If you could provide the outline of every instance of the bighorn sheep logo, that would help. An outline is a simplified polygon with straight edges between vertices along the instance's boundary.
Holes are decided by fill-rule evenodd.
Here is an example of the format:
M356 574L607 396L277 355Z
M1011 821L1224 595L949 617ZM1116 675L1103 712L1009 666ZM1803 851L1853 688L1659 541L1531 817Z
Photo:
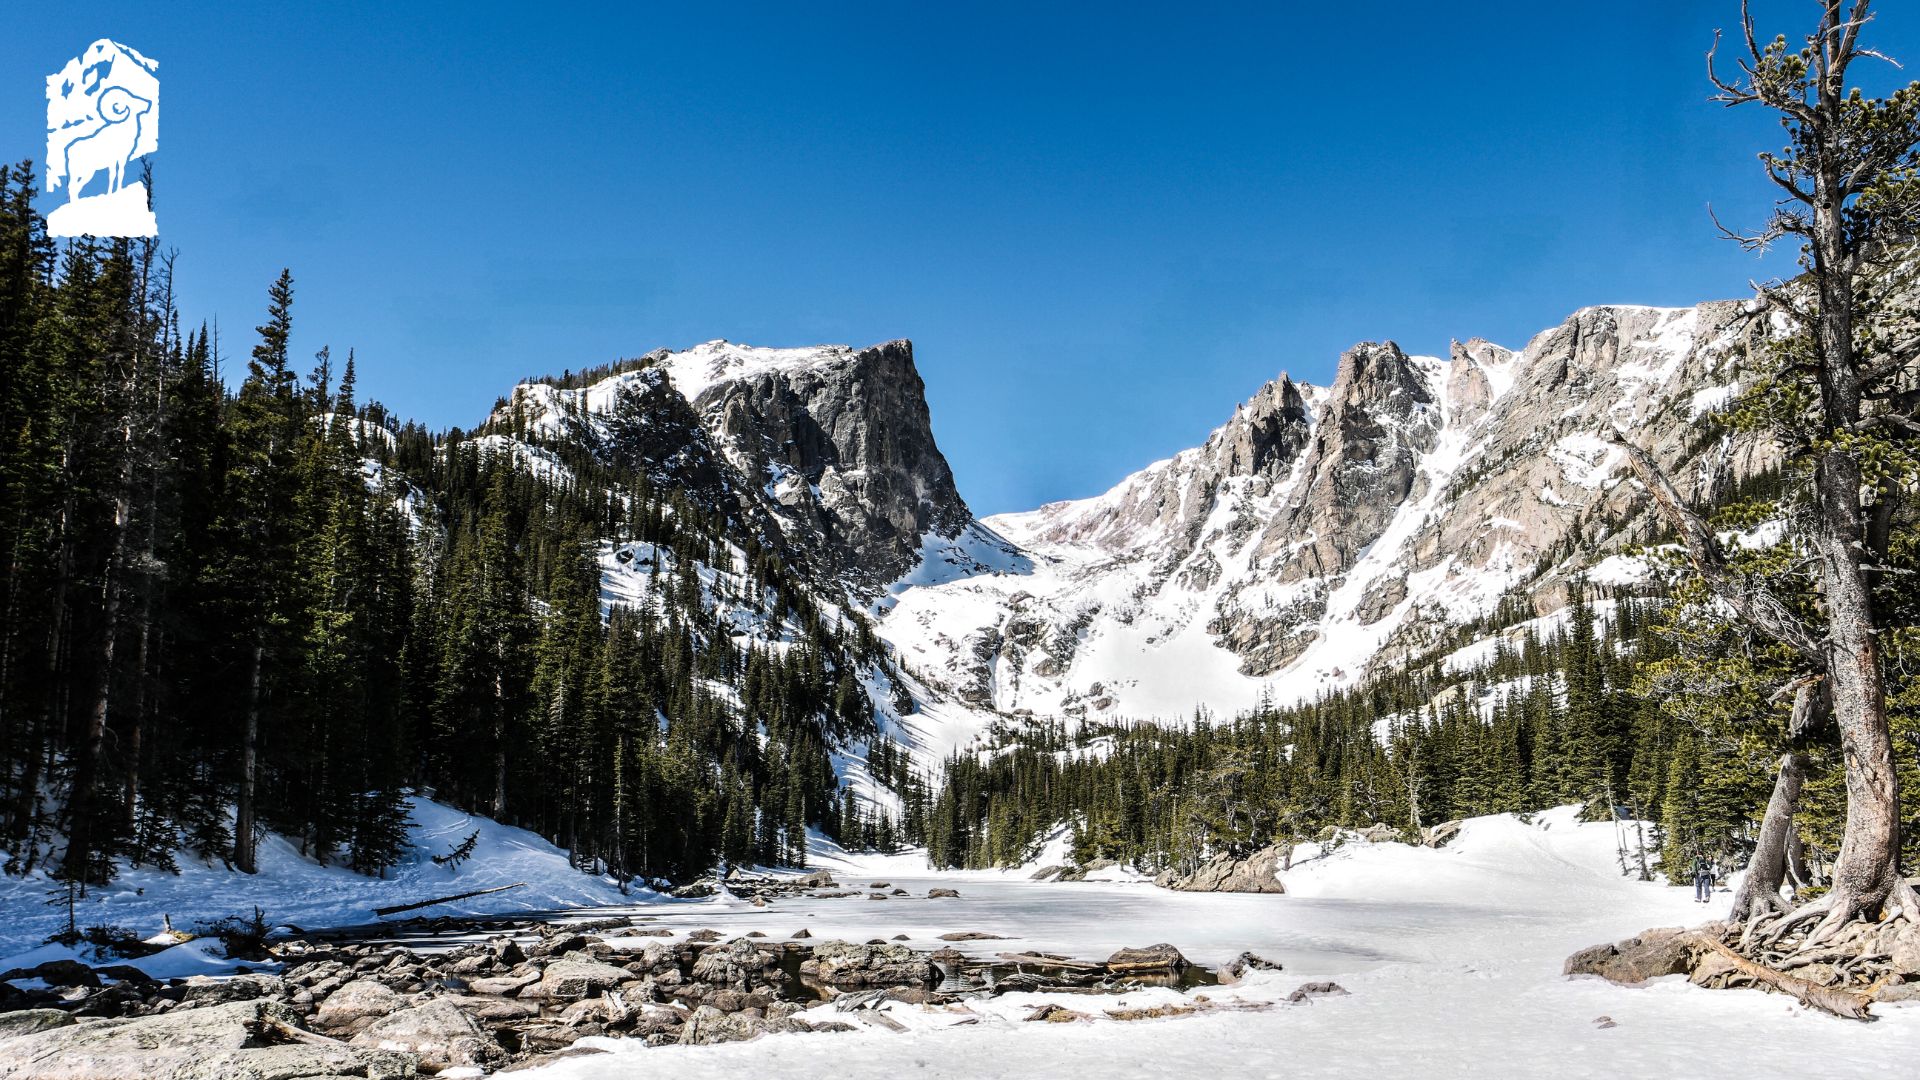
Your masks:
M143 181L128 182L127 171L135 159L157 151L159 90L155 62L127 46L102 38L47 79L48 119L47 189L51 194L66 186L67 201L48 215L48 232L55 236L152 236L158 233ZM104 187L93 182L104 174Z

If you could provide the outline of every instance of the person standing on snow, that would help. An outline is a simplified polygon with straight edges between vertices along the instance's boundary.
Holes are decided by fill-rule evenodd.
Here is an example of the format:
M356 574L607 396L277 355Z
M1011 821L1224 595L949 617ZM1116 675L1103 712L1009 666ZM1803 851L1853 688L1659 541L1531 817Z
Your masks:
M1697 902L1710 904L1715 880L1713 868L1703 855L1696 858L1693 876Z

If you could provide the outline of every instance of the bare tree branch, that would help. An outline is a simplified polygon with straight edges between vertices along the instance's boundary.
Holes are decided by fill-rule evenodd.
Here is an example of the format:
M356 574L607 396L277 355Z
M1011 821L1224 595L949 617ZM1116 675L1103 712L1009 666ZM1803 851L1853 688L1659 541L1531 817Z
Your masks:
M1681 536L1690 561L1717 597L1732 606L1742 618L1800 654L1804 660L1820 671L1826 670L1826 655L1819 638L1765 586L1731 569L1719 541L1703 519L1688 508L1668 478L1646 452L1616 434L1612 441L1624 451L1631 469L1648 490L1660 514Z

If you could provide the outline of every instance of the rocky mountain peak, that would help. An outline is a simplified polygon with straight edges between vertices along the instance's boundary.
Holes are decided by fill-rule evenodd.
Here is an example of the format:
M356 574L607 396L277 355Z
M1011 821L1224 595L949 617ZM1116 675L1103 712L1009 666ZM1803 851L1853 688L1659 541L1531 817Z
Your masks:
M1279 379L1269 382L1235 410L1233 417L1210 436L1205 448L1222 476L1277 476L1284 473L1307 442L1311 421L1306 401L1299 387L1284 373Z
M689 378L708 377L692 399L729 458L806 533L822 537L821 549L833 571L872 596L916 565L926 536L957 537L973 519L954 482L950 467L934 441L923 382L915 366L911 341L896 340L860 350L834 349L815 356L811 361L736 365L726 356L726 379L713 379L711 362ZM688 364L669 363L669 374L688 372Z
M581 387L523 383L486 426L522 439L569 442L665 481L752 526L763 541L817 580L843 585L866 601L916 566L927 536L957 537L973 519L935 442L911 341L895 340L860 349L839 345L772 349L714 339L682 351L654 350L615 374Z

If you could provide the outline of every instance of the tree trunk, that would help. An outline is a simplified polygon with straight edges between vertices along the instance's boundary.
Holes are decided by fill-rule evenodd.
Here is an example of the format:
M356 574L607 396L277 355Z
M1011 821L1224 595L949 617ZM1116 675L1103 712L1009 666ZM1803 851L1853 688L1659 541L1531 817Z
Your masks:
M261 687L264 646L257 639L251 652L251 669L243 744L242 778L237 807L234 843L234 860L237 869L249 874L257 872L255 834L258 742Z
M1789 752L1781 757L1775 785L1766 810L1756 848L1749 862L1747 877L1735 897L1730 918L1735 921L1745 921L1758 916L1784 910L1786 906L1779 893L1788 869L1788 852L1794 831L1794 820L1804 779L1804 763L1798 753Z
M1827 916L1809 939L1820 940L1854 917L1875 917L1898 881L1897 787L1871 598L1861 559L1863 541L1862 470L1853 452L1842 445L1823 451L1815 467L1816 518L1811 545L1818 558L1827 628L1827 652L1833 713L1841 734L1848 797L1844 838L1835 866ZM1860 420L1862 399L1854 375L1854 264L1847 247L1837 162L1829 160L1817 178L1812 253L1820 305L1814 325L1824 426L1828 436ZM1822 88L1821 105L1837 113L1838 105L1829 100L1839 89Z
M507 750L506 741L507 729L504 686L502 676L497 667L493 679L493 687L495 703L494 722L494 761L495 783L492 804L492 816L497 821L504 821L506 805Z
M83 748L78 761L68 807L69 845L62 872L90 883L104 883L104 875L96 875L96 854L105 852L105 839L97 835L98 813L94 805L101 793L106 735L110 716L122 594L121 569L125 559L126 535L130 525L131 505L133 422L129 414L121 426L120 456L114 489L111 535L102 584L102 619L97 670L92 690Z

